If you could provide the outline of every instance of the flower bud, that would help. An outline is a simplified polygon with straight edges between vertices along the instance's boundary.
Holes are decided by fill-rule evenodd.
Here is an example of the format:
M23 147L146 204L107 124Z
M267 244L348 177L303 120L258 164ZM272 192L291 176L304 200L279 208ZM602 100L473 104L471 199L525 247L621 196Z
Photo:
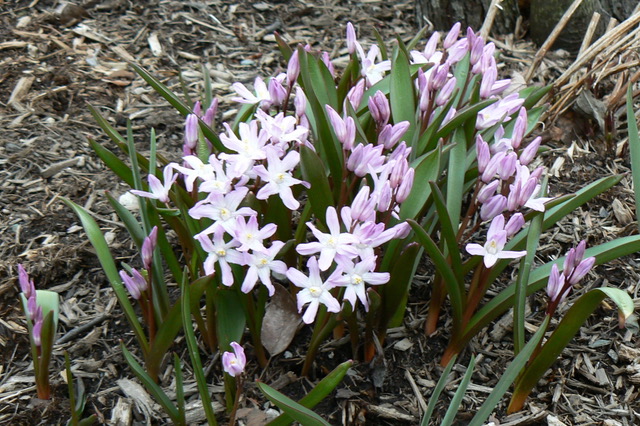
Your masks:
M292 54L289 60L287 68L287 82L290 89L294 84L299 76L300 70L299 53L297 49L295 49Z
M295 111L296 116L301 117L305 115L306 108L307 102L306 96L304 92L301 87L296 87L296 94L294 99L294 103Z
M498 171L500 164L506 157L506 152L498 152L492 157L490 159L484 171L481 176L481 180L486 183L489 183L494 177Z
M142 292L147 290L147 282L145 278L136 269L132 269L132 275L130 276L123 270L120 271L119 274L127 289L133 298L137 300L140 298Z
M497 68L492 67L485 71L482 77L481 83L479 91L479 96L484 99L489 98L491 93L491 89L497 78Z
M473 41L467 34L467 38L470 43L470 63L473 67L482 57L483 50L484 46L484 40L481 38L476 36Z
M273 104L278 105L282 105L286 97L287 92L280 81L276 78L271 78L268 85L268 89L269 95Z
M202 106L201 101L197 101L194 103L193 110L193 114L194 114L198 117L200 117L202 114Z
M517 160L517 156L514 152L510 152L498 163L498 173L501 179L505 181L509 179L514 173L516 168Z
M327 68L333 78L335 78L335 71L334 66L331 60L328 52L322 52L321 58L323 62Z
M507 236L510 237L514 235L522 229L525 223L524 216L519 212L513 215L509 220L505 226L505 231L507 232Z
M214 122L218 106L218 99L214 98L212 101L211 105L207 109L205 112L204 116L202 117L202 121L210 127L212 127Z
M19 280L21 290L27 300L31 299L31 296L35 294L35 287L33 281L34 280L30 280L28 274L21 264L18 264Z
M443 42L443 45L444 49L449 49L457 40L459 36L461 26L460 22L456 22L448 33Z
M482 136L479 133L476 138L476 146L478 167L478 171L482 174L485 170L491 158L490 154L490 150L489 146L487 142L483 140Z
M501 195L495 195L482 205L480 213L481 219L484 221L490 220L502 213L505 209L507 204L507 200L505 196Z
M153 253L157 244L157 239L158 229L155 225L149 235L144 239L141 251L142 259L144 267L148 270L151 268L153 261Z
M595 257L590 257L581 261L575 268L573 272L569 278L569 283L574 286L577 283L592 269L596 261Z
M519 160L522 165L528 165L536 156L542 140L540 136L538 136L531 141L520 154Z
M477 197L478 203L484 203L493 196L494 196L499 185L501 181L497 180L493 180L488 184L482 187L478 193Z
M441 106L445 105L450 99L456 84L456 77L452 77L444 86L439 92L437 96L435 101L436 105Z
M561 294L565 283L565 279L564 275L560 274L558 270L557 264L554 264L550 273L547 286L546 291L552 303L553 302L560 303L567 295L571 288L570 287Z
M388 123L390 116L390 109L389 102L385 95L381 91L377 91L373 96L369 98L368 104L370 112L373 118L380 127L385 125Z
M356 34L355 29L352 23L348 21L346 29L346 43L349 54L354 54L356 50Z
M35 346L40 347L41 345L41 335L43 323L43 319L41 317L39 320L34 322L32 330L32 335Z
M402 203L406 200L410 193L413 185L415 173L415 169L409 168L406 173L399 186L397 190L395 199L398 204Z
M357 82L355 86L350 89L346 97L355 111L359 108L364 93L365 87L365 81L366 80L362 79Z
M440 40L440 33L436 31L430 37L423 51L424 56L427 58L431 58L435 53L437 48L438 43Z
M195 114L188 114L185 122L185 126L184 143L185 147L192 151L196 149L198 141L198 116Z

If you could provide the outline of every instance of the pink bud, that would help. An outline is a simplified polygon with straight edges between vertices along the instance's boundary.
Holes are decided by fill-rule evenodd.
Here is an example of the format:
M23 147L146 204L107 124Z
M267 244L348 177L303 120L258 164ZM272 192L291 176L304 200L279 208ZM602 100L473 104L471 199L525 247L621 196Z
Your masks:
M444 86L439 92L437 96L435 101L436 105L441 106L445 105L450 99L456 84L456 77L452 77Z
M132 269L132 276L130 276L123 270L120 271L119 274L131 296L136 300L140 298L142 292L147 289L147 282L143 276L136 269Z
M554 264L550 273L547 286L546 291L549 297L552 302L560 303L566 296L571 288L570 286L562 295L561 293L565 283L565 277L559 273L558 269L557 264Z
M380 212L385 212L389 210L392 198L392 190L389 181L385 181L383 185L378 192L377 197L378 196L376 209Z
M497 80L494 84L491 89L490 96L494 96L499 95L503 92L508 88L510 87L511 83L511 79L500 79L502 80Z
M282 105L286 97L287 92L280 81L276 78L272 78L269 82L268 89L269 95L273 104L278 105Z
M41 335L43 323L43 319L41 317L40 320L33 323L32 334L34 344L38 347L42 346L41 345Z
M349 54L353 54L356 50L356 34L355 29L352 23L348 21L346 29L346 43Z
M527 112L525 107L521 107L517 118L515 122L514 127L511 138L511 144L514 149L518 149L525 134L527 126Z
M299 118L305 115L306 108L307 102L306 96L304 92L301 87L296 87L296 94L294 100L295 113Z
M492 182L482 187L478 193L477 197L478 203L484 203L490 198L495 195L497 189L500 184L500 180L493 180Z
M430 37L426 45L425 46L423 53L426 58L431 58L431 56L433 56L436 51L438 42L439 42L440 38L440 33L436 31Z
M337 112L329 105L325 105L325 109L328 115L329 120L331 125L338 140L342 143L345 138L347 133L345 124L343 120Z
M464 38L457 41L448 51L448 56L446 60L447 63L452 65L458 63L469 51L468 41Z
M505 231L507 232L507 236L510 237L514 235L523 228L525 222L523 214L519 212L513 215L509 220L505 226Z
M479 92L480 97L484 99L489 98L493 84L494 84L497 78L497 68L492 67L485 71L485 73L483 74Z
M403 121L392 126L388 124L384 128L380 133L378 143L382 143L385 149L390 149L394 147L400 140L404 135L410 126L410 121Z
M393 166L389 178L391 186L393 189L397 188L400 183L404 179L406 174L409 169L409 165L406 159L400 159L393 162Z
M351 150L354 144L355 140L356 131L355 120L350 116L345 119L346 136L344 140L341 141L345 150Z
M540 136L534 138L520 154L519 160L522 165L528 165L536 156L542 140Z
M484 41L479 36L472 40L467 34L467 38L471 44L470 45L470 62L473 67L476 63L480 60L482 56L484 45Z
M191 151L195 150L198 142L198 116L195 114L188 114L185 123L184 145Z
M27 300L30 299L33 294L35 294L35 287L33 281L34 280L30 280L28 274L21 264L18 264L19 280L21 290Z
M482 205L480 213L481 218L483 221L490 220L499 215L505 210L507 204L507 200L505 196L501 195L495 195Z
M397 203L401 204L406 200L410 193L414 182L415 171L413 168L409 168L404 178L401 182L398 188L395 199Z
M210 127L212 127L214 122L218 106L218 99L214 98L212 101L211 105L207 109L202 119L202 121Z
M157 239L158 229L155 225L149 235L144 239L141 251L142 259L144 267L148 270L151 268L153 260L153 253L157 244Z
M346 97L349 101L354 109L357 110L360 105L364 93L365 87L365 81L366 80L362 79L357 82L355 86L350 89Z
M581 261L575 268L569 279L569 284L574 285L580 281L593 267L596 261L595 257L590 257Z
M370 188L365 184L360 190L356 196L351 204L351 208L350 212L352 220L363 220L362 217L368 217L370 213L374 208L375 204L375 200L370 198Z
M586 251L586 240L581 240L575 250L576 252L576 257L574 263L574 267L577 267L579 263L581 263L582 260Z
M504 158L503 160L499 162L498 169L497 171L501 179L506 181L514 174L516 167L517 159L517 155L513 152L509 152Z
M481 176L481 180L486 183L489 183L494 177L498 171L500 164L506 157L506 152L498 152L492 157L490 159L484 171Z
M321 56L321 58L323 62L327 68L333 78L335 78L335 71L333 63L332 63L328 52L323 52Z
M476 138L477 161L478 163L478 171L482 174L485 170L491 158L490 153L490 149L488 143L483 140L482 136L479 133Z
M300 70L299 54L297 49L295 49L290 57L289 62L287 68L287 82L290 88L292 87L298 77Z
M369 98L368 103L369 109L371 114L373 118L379 126L383 126L387 124L389 120L390 116L390 109L389 102L385 95L381 91L377 91L373 96Z
M443 45L444 49L449 49L459 37L461 25L460 22L456 22L448 33L443 42Z
M428 88L433 91L436 91L442 88L446 84L449 74L449 69L450 67L448 63L443 63L445 64L440 65L429 73Z
M200 101L196 101L193 107L193 114L194 114L198 117L200 117L202 113L202 105Z

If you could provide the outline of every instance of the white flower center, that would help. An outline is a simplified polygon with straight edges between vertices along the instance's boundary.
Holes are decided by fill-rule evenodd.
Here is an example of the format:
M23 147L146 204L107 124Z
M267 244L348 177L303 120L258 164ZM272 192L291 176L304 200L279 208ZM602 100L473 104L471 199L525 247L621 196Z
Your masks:
M488 254L495 255L499 251L495 240L492 240L488 242L485 248Z
M351 277L351 284L354 285L359 285L363 283L364 282L363 278L359 275L357 274L353 274Z
M227 208L221 208L220 211L220 216L222 220L227 220L231 217L230 212Z
M281 184L283 183L286 177L286 174L284 173L278 173L275 179L276 183Z
M312 297L319 298L322 293L322 289L319 287L315 287L315 286L309 288L309 292Z
M326 243L328 247L335 248L337 242L335 238L332 236L330 237L329 237Z
M216 250L216 254L220 257L225 257L227 253L225 249L221 248Z

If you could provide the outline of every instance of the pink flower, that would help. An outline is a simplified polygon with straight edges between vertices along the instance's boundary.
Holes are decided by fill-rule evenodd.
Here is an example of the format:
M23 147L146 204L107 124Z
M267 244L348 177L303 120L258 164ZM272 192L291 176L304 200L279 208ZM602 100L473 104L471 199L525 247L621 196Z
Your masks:
M336 270L340 276L328 280L332 285L345 287L344 299L348 300L355 310L356 299L359 299L367 311L369 306L366 291L365 284L374 285L379 285L387 283L390 278L389 272L373 272L376 265L376 256L370 256L356 264L350 261L346 261L340 264Z
M513 259L521 257L525 255L527 251L504 251L503 249L506 243L507 233L504 228L505 224L505 220L503 215L497 215L492 221L487 234L487 241L484 246L474 243L467 244L466 250L469 254L483 256L484 258L484 263L487 268L491 268L496 263L498 259Z
M150 174L148 177L149 187L152 192L148 192L139 190L131 190L130 192L136 195L147 198L156 199L164 203L169 203L169 192L178 175L173 173L173 167L169 165L163 169L164 184L154 175Z
M234 284L234 276L230 264L244 264L243 254L234 249L239 245L234 239L228 242L224 242L224 232L223 228L218 228L214 234L213 239L206 235L202 234L196 236L202 247L209 254L204 262L204 270L207 275L211 275L215 273L215 264L218 263L222 277L221 278L222 284L228 287Z
M327 207L326 216L327 226L330 233L322 233L314 226L312 222L307 222L307 226L311 229L318 242L312 242L298 245L296 249L298 253L306 256L320 252L319 266L322 271L328 270L336 256L345 256L350 259L358 255L358 250L352 245L359 241L349 233L341 233L337 213L334 206Z
M132 269L132 274L131 276L126 273L126 271L122 270L119 273L121 278L132 297L137 300L141 297L141 293L147 290L147 281L141 274L138 270Z
M296 167L300 160L300 156L298 152L294 151L289 152L284 158L280 159L276 153L275 149L266 149L267 155L267 166L259 165L254 168L256 174L267 184L261 188L256 195L256 198L263 200L269 198L271 195L278 194L285 206L292 211L297 210L300 205L299 201L294 198L291 186L298 184L302 184L309 189L309 184L293 177L290 172Z
M31 295L35 294L35 287L33 281L34 280L30 280L28 274L21 264L18 264L19 282L21 287L21 291L25 294L24 295L27 300L31 298Z
M233 377L242 374L245 368L246 364L246 358L243 347L236 342L231 342L231 346L234 353L226 351L222 356L222 362L224 371Z
M298 311L301 312L305 304L309 304L302 318L305 323L309 324L313 322L316 316L320 304L326 305L328 311L335 313L339 312L341 307L336 298L329 292L330 288L330 284L322 281L317 261L315 257L310 257L307 263L307 267L309 271L309 277L296 269L290 267L286 274L287 278L295 285L303 289L297 294L297 301Z
M274 260L275 257L285 244L283 241L274 241L270 248L250 253L244 253L244 264L249 266L240 290L244 293L249 293L254 287L259 278L261 283L267 287L270 296L273 296L275 289L272 284L270 276L272 271L284 275L287 271L286 264L282 261L278 260Z

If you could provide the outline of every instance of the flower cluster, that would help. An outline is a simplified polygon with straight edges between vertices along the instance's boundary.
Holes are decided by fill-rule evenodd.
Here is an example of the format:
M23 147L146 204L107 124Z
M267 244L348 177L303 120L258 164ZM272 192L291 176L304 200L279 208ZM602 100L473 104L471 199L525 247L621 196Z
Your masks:
M562 274L560 273L557 264L553 265L546 290L551 302L549 309L553 309L567 297L574 285L578 283L593 267L596 261L595 257L584 258L586 247L586 241L584 240L579 243L577 247L570 249L565 258Z

